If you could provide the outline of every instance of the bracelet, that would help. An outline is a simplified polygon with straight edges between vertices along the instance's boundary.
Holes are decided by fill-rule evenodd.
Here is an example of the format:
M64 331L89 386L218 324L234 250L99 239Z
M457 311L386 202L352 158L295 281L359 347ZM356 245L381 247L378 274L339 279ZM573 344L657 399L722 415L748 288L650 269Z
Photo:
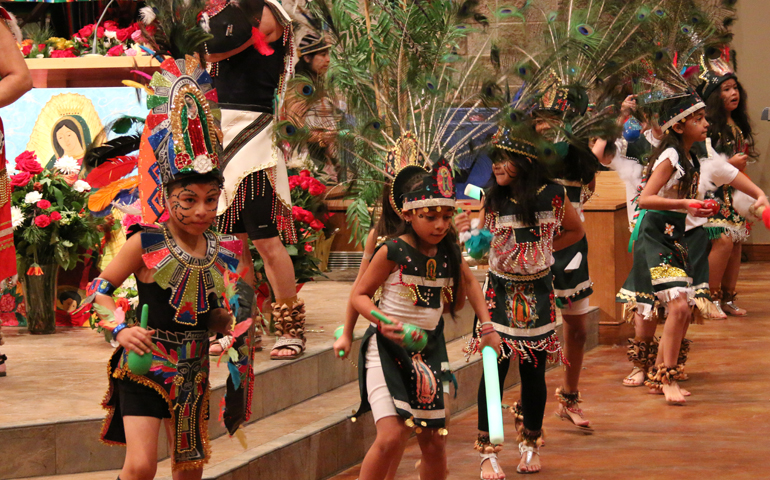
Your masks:
M494 326L494 323L491 321L486 321L488 322L484 322L480 323L481 326L488 325Z
M127 323L122 323L118 325L112 330L112 334L113 340L116 340L116 338L119 332L128 327Z

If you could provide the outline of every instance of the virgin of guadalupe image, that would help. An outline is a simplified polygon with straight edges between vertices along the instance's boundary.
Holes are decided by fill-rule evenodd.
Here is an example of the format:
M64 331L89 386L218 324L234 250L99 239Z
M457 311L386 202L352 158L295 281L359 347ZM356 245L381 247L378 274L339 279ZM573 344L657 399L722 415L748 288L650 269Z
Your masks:
M48 160L43 166L48 169L52 169L57 159L67 156L81 162L85 151L94 138L94 134L102 130L103 126L98 114L91 100L83 95L71 93L66 93L53 96L42 109L34 126L26 149L36 153L41 162Z
M53 169L56 161L65 156L70 157L81 163L85 152L92 141L93 134L102 131L103 126L94 106L90 99L82 95L71 93L53 95L42 109L35 124L26 149L35 152L42 163L48 160L43 166L47 169ZM86 285L100 273L96 263L99 257L98 252L93 252L93 256L86 257L86 261L80 261L73 270L59 270L56 304L56 324L63 326L87 326L90 313L90 304L81 305ZM77 174L67 176L72 183L78 179Z

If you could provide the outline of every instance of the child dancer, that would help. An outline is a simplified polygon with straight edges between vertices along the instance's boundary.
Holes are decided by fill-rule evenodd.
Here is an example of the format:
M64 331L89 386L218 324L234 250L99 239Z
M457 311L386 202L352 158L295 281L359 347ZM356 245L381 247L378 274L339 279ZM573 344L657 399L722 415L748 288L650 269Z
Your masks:
M218 235L209 230L216 217L216 208L222 185L213 115L203 89L210 81L196 59L188 56L185 60L168 60L162 64L163 80L172 84L165 102L150 113L158 126L151 131L148 125L142 140L142 157L155 161L162 180L160 187L169 219L164 224L143 226L138 234L131 236L112 262L89 286L89 296L121 320L111 293L131 274L135 275L139 292L139 310L149 305L148 328L126 327L126 323L111 324L113 336L119 344L108 365L110 387L102 405L109 411L102 433L102 441L127 446L125 462L119 478L123 480L153 479L156 471L158 437L161 421L165 419L174 480L199 479L209 455L207 426L209 414L209 331L228 333L233 317L222 307L230 302L223 298L226 276L234 275L241 244L235 237ZM152 356L152 364L148 373L133 372L128 363L128 352ZM178 73L199 71L197 82Z
M648 167L647 180L639 199L639 207L643 209L635 227L634 262L633 268L621 292L622 299L635 304L637 313L648 319L653 318L653 308L656 299L668 312L658 357L663 361L648 372L649 386L660 386L668 402L681 404L686 400L676 381L680 378L678 360L681 343L692 316L690 306L694 295L691 276L692 268L688 256L687 244L684 237L687 212L696 217L710 216L711 211L694 202L697 196L700 163L691 150L695 143L705 140L707 124L703 110L705 106L696 93L692 92L665 102L662 115L664 137L652 157Z
M360 480L394 478L400 456L413 427L416 432L423 455L420 467L420 479L446 479L445 425L447 415L442 381L450 374L443 332L442 314L446 309L452 313L461 306L467 287L471 303L481 318L486 318L483 296L467 265L462 259L452 227L455 197L451 168L445 160L438 160L430 173L415 165L403 168L394 179L391 200L395 209L403 215L399 236L386 240L377 250L352 295L352 302L358 312L373 323L363 338L359 364L362 404L356 417L371 409L376 422L377 436L362 465ZM429 341L421 352L411 352L405 348L402 327L406 323L422 328ZM375 308L396 323L391 326L381 322L369 313ZM371 299L380 285L383 289L378 308ZM344 339L352 338L347 324ZM349 345L341 345L341 350L348 351Z
M700 77L704 82L698 87L706 105L706 116L710 125L708 134L716 151L730 157L729 162L742 171L745 167L749 157L756 157L752 130L747 112L746 95L734 72L723 58L707 59L703 56L701 61L703 72ZM734 316L745 316L747 311L735 305L735 291L740 267L742 242L746 240L749 234L746 219L737 212L733 206L733 189L729 186L722 186L713 195L722 206L706 225L706 229L712 242L709 257L710 278L709 282L714 303L726 314Z
M518 359L521 382L523 425L519 434L520 463L517 467L518 473L534 473L540 471L539 447L542 443L542 426L547 394L545 374L547 360L561 360L561 348L555 330L555 298L550 267L554 264L553 251L573 245L585 236L579 215L566 196L564 187L545 181L538 159L538 152L532 139L536 136L530 127L521 127L521 131L500 130L493 139L492 162L495 182L485 197L484 224L494 236L491 246L488 277L484 292L492 323L490 328L482 321L478 321L474 330L474 338L468 348L469 354L479 350L490 329L502 336L502 351L498 379L482 379L478 393L478 421L479 435L476 446L482 453L491 450L499 451L499 445L490 445L485 381L498 381L502 389L512 359ZM505 474L497 467L494 472L482 471L481 479L505 478Z

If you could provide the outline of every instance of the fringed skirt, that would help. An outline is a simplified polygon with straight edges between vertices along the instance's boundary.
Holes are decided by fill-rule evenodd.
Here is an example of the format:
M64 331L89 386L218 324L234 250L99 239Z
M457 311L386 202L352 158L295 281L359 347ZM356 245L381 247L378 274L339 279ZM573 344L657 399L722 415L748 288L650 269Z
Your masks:
M735 243L747 241L750 233L750 227L747 219L739 214L733 207L733 188L728 185L725 185L718 188L714 193L714 198L721 204L721 208L714 216L710 217L705 226L707 232L710 239L713 240L719 239L723 233Z
M648 320L656 319L658 307L664 307L669 302L682 294L686 295L690 304L694 304L694 293L691 275L691 263L685 238L685 226L686 214L677 212L648 210L640 218L637 225L638 235L633 247L633 267L616 298L616 302L625 303L626 312L636 312Z
M502 358L519 357L520 361L534 361L533 351L547 351L549 361L558 362L564 361L562 350L556 331L556 321L555 298L551 271L548 269L532 275L516 275L489 271L484 288L487 307L495 329L502 339ZM476 317L473 337L465 351L468 356L479 351L480 325Z
M702 323L702 319L718 316L719 312L711 299L709 284L709 235L704 227L697 227L690 230L685 233L685 242L687 245L691 267L690 273L693 281L694 301L697 308L694 312L695 315L693 323Z

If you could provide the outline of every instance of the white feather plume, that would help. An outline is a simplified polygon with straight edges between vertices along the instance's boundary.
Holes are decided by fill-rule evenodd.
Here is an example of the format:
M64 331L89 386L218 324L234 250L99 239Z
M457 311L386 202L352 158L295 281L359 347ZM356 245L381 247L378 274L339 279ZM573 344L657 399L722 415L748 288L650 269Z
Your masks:
M156 18L156 14L153 8L149 6L146 6L141 8L139 13L141 21L146 25L150 25L154 22Z

